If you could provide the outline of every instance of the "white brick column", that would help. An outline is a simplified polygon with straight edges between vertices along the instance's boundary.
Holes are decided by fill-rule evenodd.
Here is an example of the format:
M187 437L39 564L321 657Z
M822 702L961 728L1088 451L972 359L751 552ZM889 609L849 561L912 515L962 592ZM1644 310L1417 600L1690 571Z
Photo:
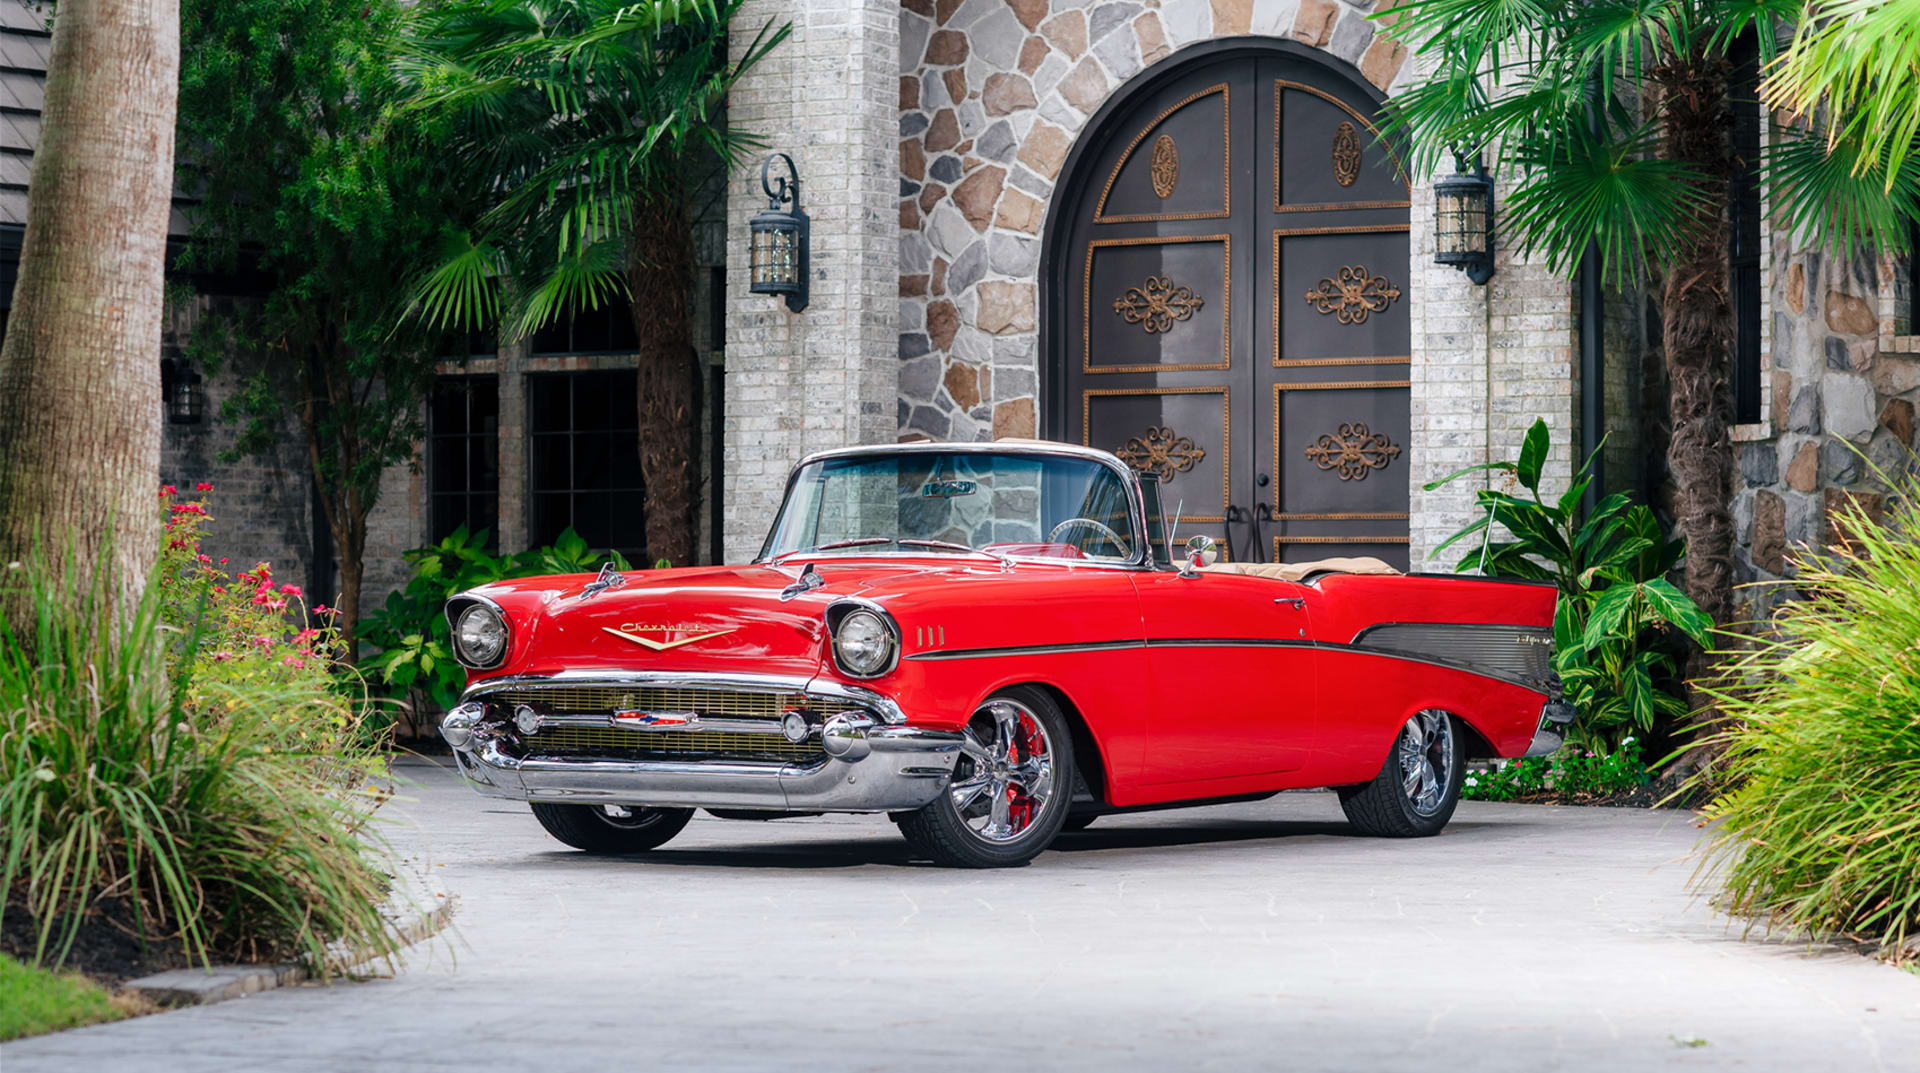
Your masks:
M767 204L759 182L759 155L730 178L727 218L726 402L724 539L728 562L742 562L757 551L782 494L785 475L796 460L814 450L895 439L898 386L897 82L899 5L895 0L752 0L733 23L735 57L768 19L792 21L793 35L739 83L729 101L729 121L762 137L768 150L791 155L802 178L802 207L811 218L811 296L805 312L790 314L781 300L748 294L748 220Z

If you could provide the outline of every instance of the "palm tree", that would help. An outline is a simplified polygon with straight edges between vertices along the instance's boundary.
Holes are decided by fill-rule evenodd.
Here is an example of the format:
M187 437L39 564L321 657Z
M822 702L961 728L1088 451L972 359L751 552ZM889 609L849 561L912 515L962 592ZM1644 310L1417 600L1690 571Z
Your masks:
M698 169L736 167L759 140L723 121L727 94L738 79L786 38L791 24L762 26L734 64L728 61L727 31L743 0L450 0L422 6L415 19L406 74L414 86L413 106L447 117L450 152L469 170L477 189L494 191L489 206L420 288L419 307L430 322L468 327L499 325L507 337L522 337L556 319L628 295L639 349L640 462L647 495L647 555L687 565L695 556L694 496L698 393L688 298L694 262L690 189L699 188Z
M164 292L163 271L172 192L174 115L180 52L176 0L68 0L58 6L39 137L31 170L27 227L0 365L0 565L42 553L48 568L110 572L110 587L124 608L140 599L157 554L160 529L155 497L160 459L160 385L158 353ZM14 582L0 581L0 595L22 588Z
M1776 30L1801 17L1800 0L1410 0L1382 16L1392 33L1432 63L1431 73L1388 101L1389 118L1425 171L1451 151L1468 158L1493 150L1511 184L1501 228L1523 249L1543 256L1556 270L1571 271L1591 246L1615 282L1646 276L1659 295L1672 433L1667 457L1678 533L1686 542L1684 589L1721 625L1732 613L1732 489L1730 354L1733 332L1726 227L1732 170L1730 81L1741 47L1757 47L1763 63L1774 59ZM1920 203L1920 168L1883 150L1868 154L1844 112L1837 123L1817 118L1801 131L1778 131L1766 167L1776 208L1835 248L1868 241L1897 244Z
M1843 117L1856 159L1875 168L1890 184L1904 173L1920 139L1920 0L1816 0L1800 23L1790 48L1772 71L1763 92L1768 104L1799 115L1825 111L1826 115Z

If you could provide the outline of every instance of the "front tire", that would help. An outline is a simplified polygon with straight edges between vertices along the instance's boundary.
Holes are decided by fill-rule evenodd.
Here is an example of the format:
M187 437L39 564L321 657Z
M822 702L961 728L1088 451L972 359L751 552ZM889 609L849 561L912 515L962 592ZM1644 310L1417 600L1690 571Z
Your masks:
M1014 687L991 696L975 712L963 731L962 753L949 784L932 803L899 819L900 830L915 847L943 866L977 868L1024 865L1051 843L1068 816L1074 767L1071 736L1064 714L1045 692L1031 687Z
M1458 802L1464 778L1465 765L1454 717L1435 708L1416 713L1402 728L1380 772L1371 782L1338 790L1341 806L1352 825L1362 834L1379 837L1423 837L1437 834L1448 822Z
M676 836L690 821L693 810L688 808L538 803L532 803L531 808L536 818L548 833L566 845L595 855L623 855L654 849Z

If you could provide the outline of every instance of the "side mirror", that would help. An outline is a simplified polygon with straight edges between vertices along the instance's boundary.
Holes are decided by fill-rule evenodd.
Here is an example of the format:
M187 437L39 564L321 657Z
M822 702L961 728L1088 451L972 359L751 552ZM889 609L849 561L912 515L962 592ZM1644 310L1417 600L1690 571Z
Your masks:
M1200 570L1217 562L1219 558L1218 546L1212 537L1204 535L1196 535L1187 539L1184 546L1187 564L1180 572L1180 577L1195 578L1200 576Z

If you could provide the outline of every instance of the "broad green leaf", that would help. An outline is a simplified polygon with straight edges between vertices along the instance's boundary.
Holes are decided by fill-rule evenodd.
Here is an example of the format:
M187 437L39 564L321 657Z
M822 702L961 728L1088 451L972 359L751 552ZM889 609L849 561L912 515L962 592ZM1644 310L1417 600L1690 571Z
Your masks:
M1515 473L1520 484L1530 491L1537 491L1538 485L1549 448L1549 431L1544 419L1537 418L1524 437Z
M1702 647L1709 646L1713 620L1684 593L1663 578L1656 578L1643 583L1640 588L1652 613L1680 630Z
M1639 585L1616 585L1600 593L1589 617L1583 639L1584 646L1591 650L1612 639L1614 634L1621 630L1640 599Z

